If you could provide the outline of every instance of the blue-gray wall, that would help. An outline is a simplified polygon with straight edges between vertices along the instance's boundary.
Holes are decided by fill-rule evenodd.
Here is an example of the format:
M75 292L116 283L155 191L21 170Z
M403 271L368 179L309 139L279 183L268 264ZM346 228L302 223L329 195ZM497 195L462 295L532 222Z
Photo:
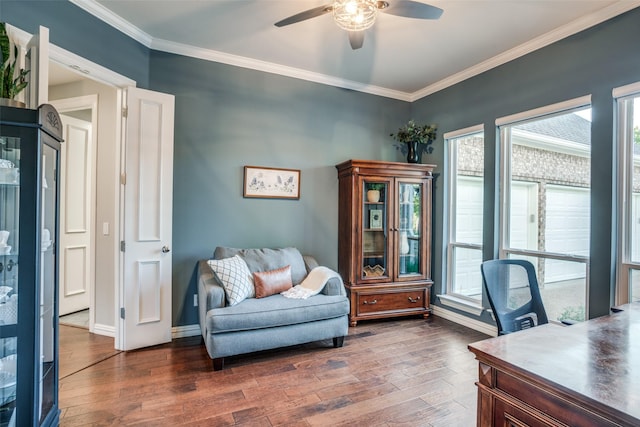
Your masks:
M38 33L39 26L44 26L50 30L50 43L74 53L97 64L135 80L138 87L148 88L149 62L149 49L74 5L64 0L0 0L0 21L9 23L32 34Z
M607 312L613 287L614 163L612 88L640 80L640 8L420 100L413 104L245 69L149 50L66 1L0 1L0 19L34 33L40 24L50 28L50 42L138 81L138 86L176 95L173 256L173 325L196 324L196 311L192 306L192 294L196 292L193 274L197 259L208 256L216 245L247 247L294 245L330 267L337 267L337 184L334 164L350 158L402 161L401 156L392 148L388 135L410 117L439 125L440 139L429 161L443 165L442 133L484 122L486 132L485 199L485 258L494 257L497 246L494 223L496 188L495 118L588 94L593 96L592 228L591 271L591 316ZM250 199L242 198L243 165L301 169L301 197L299 201ZM439 179L436 203L436 262L434 272L437 293L442 282L442 245L443 179Z
M194 277L196 260L210 256L216 246L257 247L297 246L303 253L314 255L321 264L337 269L337 222L338 188L336 164L351 158L398 160L398 155L387 136L411 113L409 103L284 77L166 53L152 52L150 87L176 95L174 182L173 275L174 319L177 324L191 324L197 321L192 296L197 290ZM301 200L256 199L242 198L244 165L301 169Z
M592 95L591 234L590 263L590 318L608 313L615 284L615 187L617 183L615 170L614 115L613 88L640 81L640 7L599 25L417 101L412 106L412 113L415 118L438 123L440 137L432 157L434 163L444 165L443 133L479 124L485 124L485 178L484 259L491 259L497 255L497 206L498 190L496 118L587 95ZM436 227L435 292L442 292L444 264L443 231L441 227ZM436 224L443 224L443 209L438 209ZM443 207L443 191L437 192L437 205Z

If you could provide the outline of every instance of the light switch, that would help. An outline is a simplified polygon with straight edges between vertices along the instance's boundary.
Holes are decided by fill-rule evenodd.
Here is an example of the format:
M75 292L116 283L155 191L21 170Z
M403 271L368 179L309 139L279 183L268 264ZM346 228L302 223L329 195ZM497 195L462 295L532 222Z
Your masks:
M109 224L108 222L104 222L103 225L103 234L104 236L108 236L109 234Z

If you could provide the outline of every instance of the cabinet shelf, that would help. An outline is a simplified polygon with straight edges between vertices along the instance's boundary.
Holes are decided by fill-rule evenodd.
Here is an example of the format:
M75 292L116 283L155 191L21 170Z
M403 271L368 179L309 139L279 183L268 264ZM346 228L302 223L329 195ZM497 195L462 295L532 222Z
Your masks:
M363 255L364 258L384 258L385 255L384 252L364 252Z

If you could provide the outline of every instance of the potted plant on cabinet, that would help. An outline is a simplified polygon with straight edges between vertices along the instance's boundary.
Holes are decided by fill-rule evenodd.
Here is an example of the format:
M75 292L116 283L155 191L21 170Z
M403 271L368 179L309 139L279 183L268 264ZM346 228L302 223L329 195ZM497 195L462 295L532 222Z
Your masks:
M18 47L13 44L8 35L6 23L0 21L0 61L2 65L0 72L0 105L17 106L24 107L24 103L15 100L16 96L27 87L28 83L25 78L30 71L20 68L16 70L18 53ZM13 56L10 54L13 50Z
M389 135L400 144L394 144L403 154L407 153L407 163L419 163L423 152L431 153L434 148L430 146L437 136L437 127L435 124L427 125L418 125L414 120L410 120L407 124L398 129L398 133Z
M373 203L377 203L380 199L380 191L384 189L384 184L380 183L367 183L367 201Z

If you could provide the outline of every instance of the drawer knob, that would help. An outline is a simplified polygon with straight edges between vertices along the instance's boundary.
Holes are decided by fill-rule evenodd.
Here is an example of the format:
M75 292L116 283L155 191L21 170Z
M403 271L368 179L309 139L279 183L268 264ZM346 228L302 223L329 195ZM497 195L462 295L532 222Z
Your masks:
M363 304L366 305L370 305L377 304L377 300L375 299L371 301L364 300Z
M419 295L418 297L414 299L415 298L408 297L408 301L412 303L417 303L420 299Z

